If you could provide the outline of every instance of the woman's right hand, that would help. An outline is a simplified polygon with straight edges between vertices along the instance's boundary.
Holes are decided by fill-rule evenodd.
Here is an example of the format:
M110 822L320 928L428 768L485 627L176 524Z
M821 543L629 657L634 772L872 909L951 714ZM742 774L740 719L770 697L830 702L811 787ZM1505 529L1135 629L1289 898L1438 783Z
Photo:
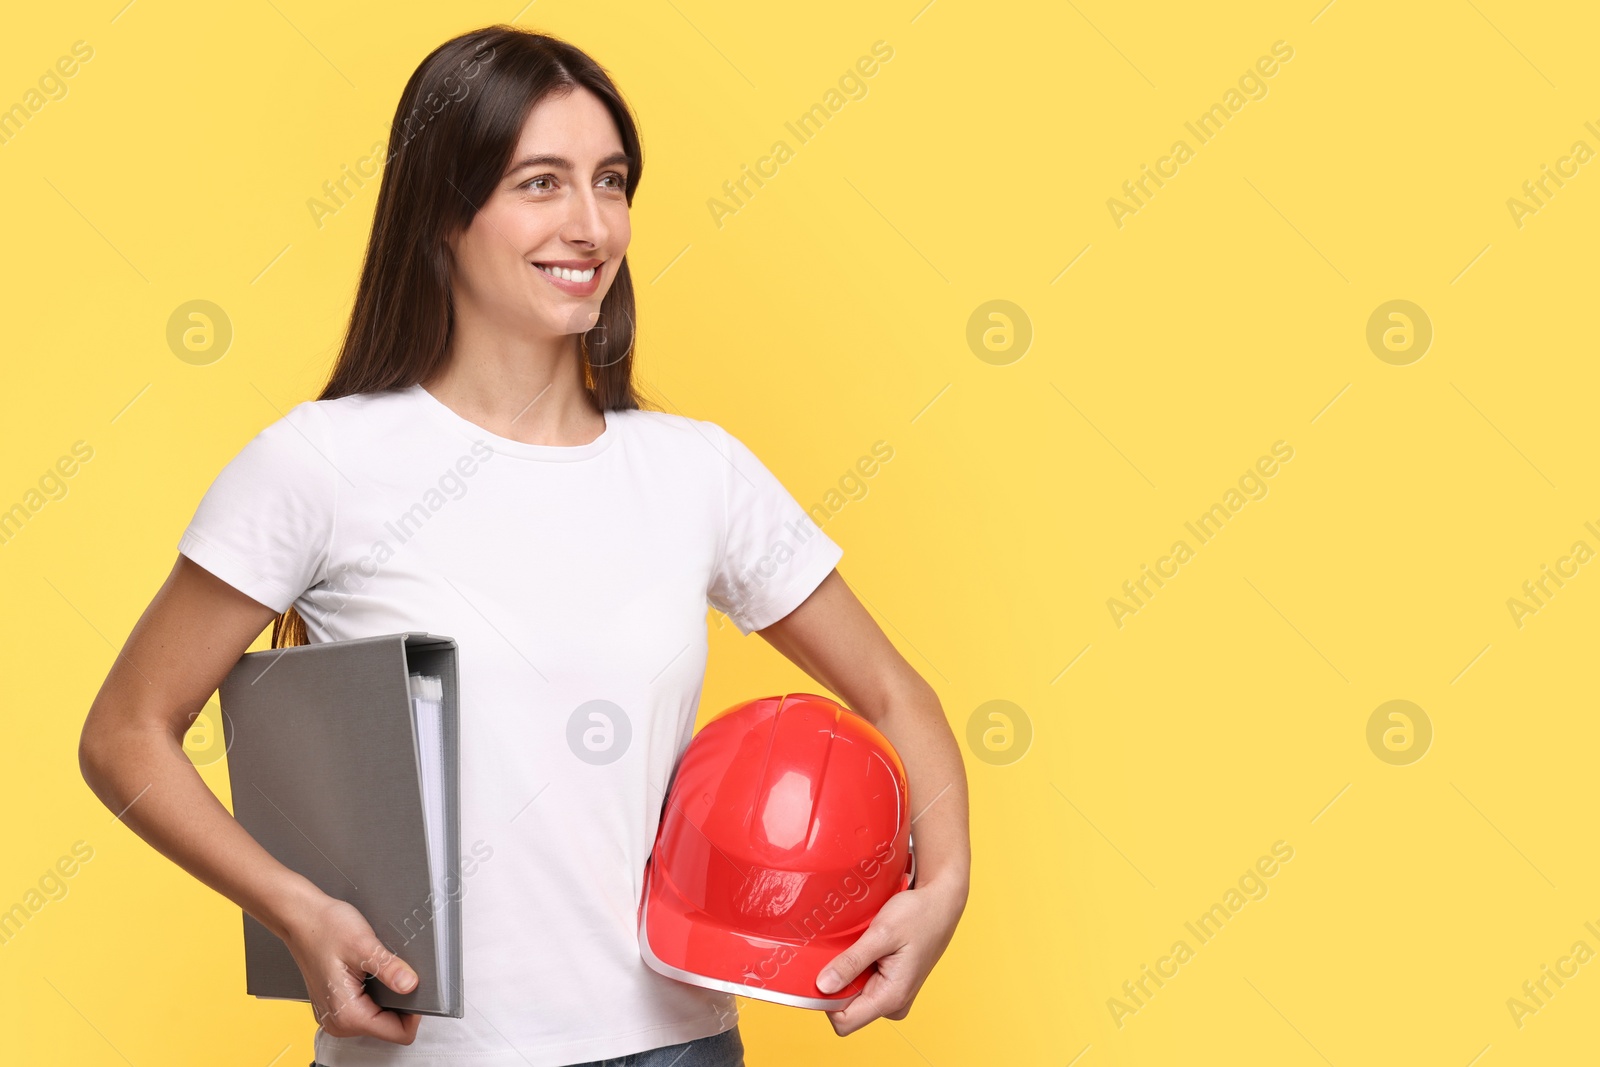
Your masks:
M415 972L384 946L356 907L345 901L325 895L296 915L284 939L300 969L310 995L313 1014L324 1031L335 1037L370 1036L406 1046L414 1041L422 1016L380 1008L365 991L364 980L370 974L396 992L411 992L418 980Z

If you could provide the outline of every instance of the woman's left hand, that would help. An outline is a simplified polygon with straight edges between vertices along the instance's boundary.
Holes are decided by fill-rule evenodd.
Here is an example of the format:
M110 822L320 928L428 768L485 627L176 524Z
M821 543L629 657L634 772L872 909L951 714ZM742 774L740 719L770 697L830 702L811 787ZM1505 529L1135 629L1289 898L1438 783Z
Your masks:
M842 1009L826 1012L838 1036L845 1036L879 1017L895 1020L906 1019L915 996L949 943L966 903L966 889L956 890L936 882L908 889L892 895L853 945L835 957L823 970L816 983L824 993L837 991L876 961L878 971L870 976L863 990ZM835 971L839 980L830 983L824 977Z

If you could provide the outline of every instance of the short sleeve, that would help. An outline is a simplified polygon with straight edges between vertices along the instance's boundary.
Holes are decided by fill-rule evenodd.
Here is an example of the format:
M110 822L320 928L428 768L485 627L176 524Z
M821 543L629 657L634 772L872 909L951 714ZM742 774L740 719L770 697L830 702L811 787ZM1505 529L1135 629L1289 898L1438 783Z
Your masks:
M305 401L262 430L228 462L205 493L178 544L178 551L217 577L282 615L304 592L326 578L341 475L337 469L328 414L316 401Z
M783 485L740 440L715 423L703 422L726 462L719 464L723 487L722 533L720 548L708 588L708 604L730 616L743 636L770 625L796 609L838 564L843 549L827 536Z

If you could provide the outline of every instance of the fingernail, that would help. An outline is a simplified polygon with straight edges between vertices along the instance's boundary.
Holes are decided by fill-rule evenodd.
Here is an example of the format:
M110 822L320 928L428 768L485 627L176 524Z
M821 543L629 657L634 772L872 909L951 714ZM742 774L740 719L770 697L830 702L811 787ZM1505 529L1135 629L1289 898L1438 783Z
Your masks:
M399 987L402 992L408 991L414 987L416 983L416 976L408 971L399 978Z
M825 970L819 977L816 984L823 993L832 993L843 985L838 976L833 970Z

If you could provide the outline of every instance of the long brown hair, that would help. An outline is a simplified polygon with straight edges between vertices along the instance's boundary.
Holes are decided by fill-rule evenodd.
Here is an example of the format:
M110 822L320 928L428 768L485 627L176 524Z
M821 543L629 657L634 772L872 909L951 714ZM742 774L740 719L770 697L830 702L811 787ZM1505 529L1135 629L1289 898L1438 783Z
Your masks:
M610 111L629 162L624 186L630 207L642 173L642 146L631 111L604 68L578 48L558 38L500 24L465 33L440 45L419 64L404 88L392 122L371 232L349 322L337 360L319 400L405 387L429 380L446 364L454 320L449 236L466 228L506 172L529 111L546 96L586 89ZM594 325L578 336L586 389L602 411L640 408L633 380L635 297L627 256L623 256ZM272 648L308 643L304 621L292 606L273 622Z

